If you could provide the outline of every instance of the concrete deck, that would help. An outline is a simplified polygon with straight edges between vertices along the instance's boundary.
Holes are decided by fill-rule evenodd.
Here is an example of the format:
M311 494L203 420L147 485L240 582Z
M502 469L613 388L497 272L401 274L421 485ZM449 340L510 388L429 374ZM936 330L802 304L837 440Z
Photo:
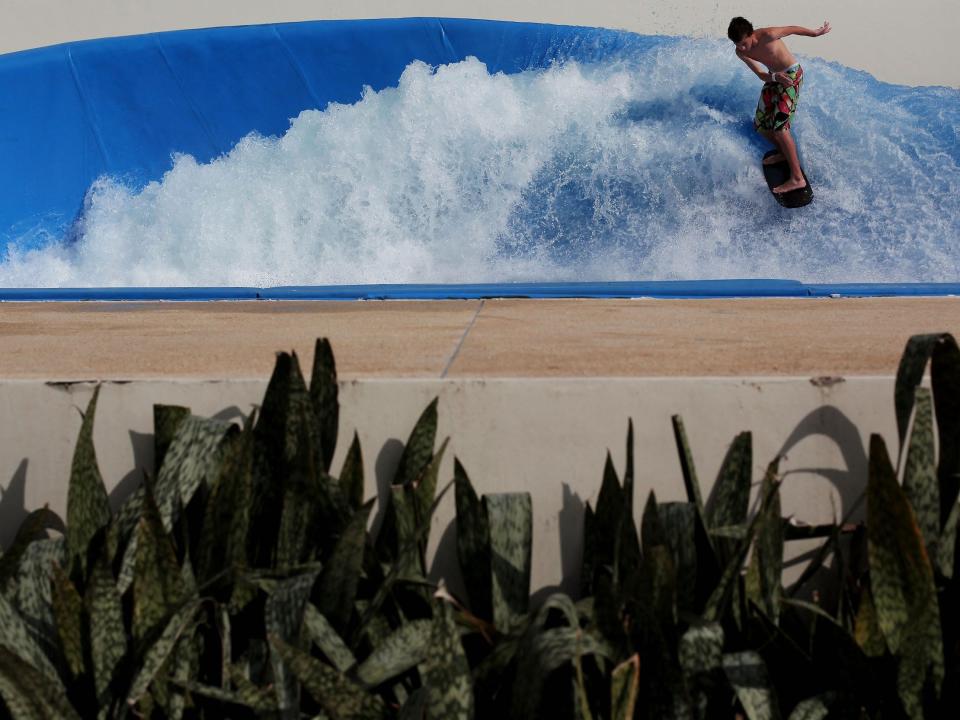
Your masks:
M960 336L960 298L867 298L861 299L617 300L489 300L426 302L12 303L0 304L0 378L57 380L200 379L266 378L270 373L275 351L295 349L306 369L311 365L314 339L323 335L331 339L342 379L399 377L408 378L605 377L893 375L906 339L915 333L948 331Z

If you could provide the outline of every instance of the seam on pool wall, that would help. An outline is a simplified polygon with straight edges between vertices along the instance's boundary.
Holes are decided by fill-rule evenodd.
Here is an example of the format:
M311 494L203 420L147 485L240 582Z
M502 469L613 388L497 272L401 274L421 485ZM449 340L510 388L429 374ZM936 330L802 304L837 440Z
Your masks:
M465 329L461 338L447 362L440 376L441 379L446 378L449 370L456 359L470 331L474 325L478 316L484 307L486 301L483 299L472 318Z

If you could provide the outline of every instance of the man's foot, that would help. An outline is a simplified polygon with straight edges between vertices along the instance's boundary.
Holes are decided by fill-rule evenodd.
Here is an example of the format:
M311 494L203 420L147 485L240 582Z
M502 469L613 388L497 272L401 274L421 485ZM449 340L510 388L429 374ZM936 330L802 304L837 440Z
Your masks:
M784 155L778 152L770 156L763 159L763 165L772 165L782 163L787 161Z
M772 192L776 194L780 194L803 188L806 186L806 180L802 177L798 179L791 178L786 182L772 189Z

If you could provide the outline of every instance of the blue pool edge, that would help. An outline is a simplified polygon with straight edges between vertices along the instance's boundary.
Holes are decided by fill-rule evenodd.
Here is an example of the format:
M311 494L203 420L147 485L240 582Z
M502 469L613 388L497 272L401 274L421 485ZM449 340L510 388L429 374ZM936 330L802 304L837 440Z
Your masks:
M0 288L0 302L155 301L187 302L194 301L306 300L314 301L486 299L491 298L641 298L684 299L821 297L939 297L960 295L960 283L850 283L812 284L795 281L762 279L756 280L643 281L631 282L492 283L472 284L401 284L253 287L174 287Z

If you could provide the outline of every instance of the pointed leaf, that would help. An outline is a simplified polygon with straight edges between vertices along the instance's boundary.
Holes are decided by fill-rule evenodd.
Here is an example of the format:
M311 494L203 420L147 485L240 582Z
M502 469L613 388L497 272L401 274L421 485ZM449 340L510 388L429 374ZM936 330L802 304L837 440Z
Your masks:
M705 514L708 529L742 525L746 523L748 513L752 465L752 440L749 431L737 435L730 447L724 461L706 507ZM713 541L721 561L721 565L725 565L736 551L738 542L715 537Z
M677 600L679 609L691 611L695 610L698 561L696 539L696 528L697 518L695 504L687 502L671 502L657 505L658 512L672 556L677 578Z
M222 456L221 446L224 438L235 426L229 423L213 419L202 418L191 415L178 423L176 433L166 453L156 481L155 500L165 528L170 531L178 505L186 508L200 485L213 486Z
M53 680L24 660L6 646L0 644L0 693L14 720L79 720L79 716L69 702L64 687L57 681Z
M408 486L418 478L433 456L433 449L436 437L437 423L437 410L438 398L434 398L420 416L404 448L399 461L393 485Z
M750 651L724 655L723 660L723 667L729 681L734 688L738 699L743 707L749 720L776 720L779 716L778 708L773 689L770 684L766 665L758 653Z
M317 577L316 571L289 578L279 583L271 593L266 603L264 617L266 630L271 636L291 645L300 645L300 631L303 623L304 611ZM271 651L271 663L273 670L278 706L282 711L288 711L298 706L297 684L285 665L283 655Z
M127 651L127 639L124 627L121 600L105 554L101 553L93 565L86 595L86 608L89 616L91 653L96 693L101 706L117 670Z
M310 387L310 394L319 423L320 436L320 446L322 450L324 473L329 471L337 443L339 414L337 378L335 360L330 343L325 337L316 340Z
M132 682L127 695L127 703L131 706L135 705L147 691L150 685L173 652L179 640L188 628L192 626L195 617L203 602L196 599L183 606L170 618L160 636L149 648L143 657L142 663Z
M354 656L341 637L327 620L316 608L312 603L306 603L303 622L309 637L320 649L329 661L341 672L345 672L357 664Z
M59 678L56 670L46 655L31 635L29 628L22 617L10 604L4 596L0 594L0 645L13 649L27 661L55 683L59 683Z
M358 435L355 431L354 436L343 465L339 478L341 493L350 503L353 508L357 509L363 504L364 488L364 471L362 454Z
M331 555L323 569L319 582L318 610L337 627L345 627L350 619L359 581L361 576L367 539L367 523L374 501L371 500L354 513L337 542Z
M155 455L154 466L154 478L158 475L167 452L175 436L180 423L191 415L190 409L186 407L160 404L155 404L153 408L154 428L154 451Z
M82 630L83 624L83 600L68 576L57 564L53 564L54 580L52 584L52 605L61 646L71 672L74 676L78 676L84 672L84 647Z
M134 638L139 642L160 623L164 621L183 598L184 590L174 545L164 528L159 511L147 486L143 508L143 514L136 530L136 554L133 585L133 602L132 629Z
M779 461L775 460L768 467L761 490L761 496L772 496L759 521L753 553L747 575L748 598L753 600L777 624L779 616L780 598L782 591L780 581L783 569L784 538L779 493L776 488Z
M694 504L699 515L705 518L705 510L693 460L682 419L678 414L671 417L674 433L679 454L682 473L688 501Z
M960 492L960 349L952 335L948 334L913 335L908 341L898 368L895 389L895 402L901 458L905 451L904 442L917 388L922 380L928 360L931 360L931 382L934 400L940 457L938 467L939 492L941 503L941 523L945 521Z
M473 684L468 663L453 616L452 610L446 602L436 603L428 654L423 664L422 675L427 694L428 717L449 720L472 720L474 713Z
M90 544L99 531L110 522L111 514L107 493L98 466L93 441L93 431L97 402L100 390L99 384L95 389L84 415L72 462L67 501L67 545L69 554L79 562L81 570L85 572Z
M46 529L51 528L62 527L62 520L45 505L43 508L33 511L23 520L11 545L0 557L0 591L5 591L9 581L17 575L21 558L31 543L37 540L42 540L48 537Z
M854 636L857 643L868 657L882 657L887 650L886 643L879 625L876 610L869 587L865 587L861 595L860 602L855 622Z
M386 708L380 698L367 692L340 673L293 646L270 634L269 639L271 646L315 700L333 720L379 720L386 717Z
M486 513L465 471L459 461L455 459L454 474L456 510L457 554L461 570L474 614L485 619L492 619L491 592L490 548L489 531Z
M425 555L430 523L430 509L435 499L439 470L449 441L448 437L443 442L421 474L417 478L415 482L415 506L417 527L424 529L421 545L421 553Z
M375 647L373 651L360 665L357 672L357 678L369 688L373 688L392 678L402 674L424 661L429 654L434 630L434 620L415 620L403 624L389 636Z
M916 394L913 429L910 435L904 471L903 490L913 510L926 545L929 552L936 549L940 534L940 505L939 488L936 471L936 460L934 444L932 398L929 390L925 388L918 388Z
M929 670L932 674L934 686L938 691L944 675L944 660L938 601L931 567L921 533L910 505L897 481L882 438L872 434L870 443L869 474L867 496L867 530L870 572L878 623L892 652L901 656L898 668L898 685L900 696L909 715L915 718L922 717L922 691Z
M613 669L611 680L611 720L633 720L639 688L640 662L639 655L635 654Z
M789 715L789 720L822 720L828 716L834 698L831 693L824 693L824 694L809 698L799 703Z
M527 611L530 589L532 545L532 505L529 493L503 493L483 496L483 504L487 518L490 535L490 550L492 577L492 603L494 624L501 629L508 628Z

